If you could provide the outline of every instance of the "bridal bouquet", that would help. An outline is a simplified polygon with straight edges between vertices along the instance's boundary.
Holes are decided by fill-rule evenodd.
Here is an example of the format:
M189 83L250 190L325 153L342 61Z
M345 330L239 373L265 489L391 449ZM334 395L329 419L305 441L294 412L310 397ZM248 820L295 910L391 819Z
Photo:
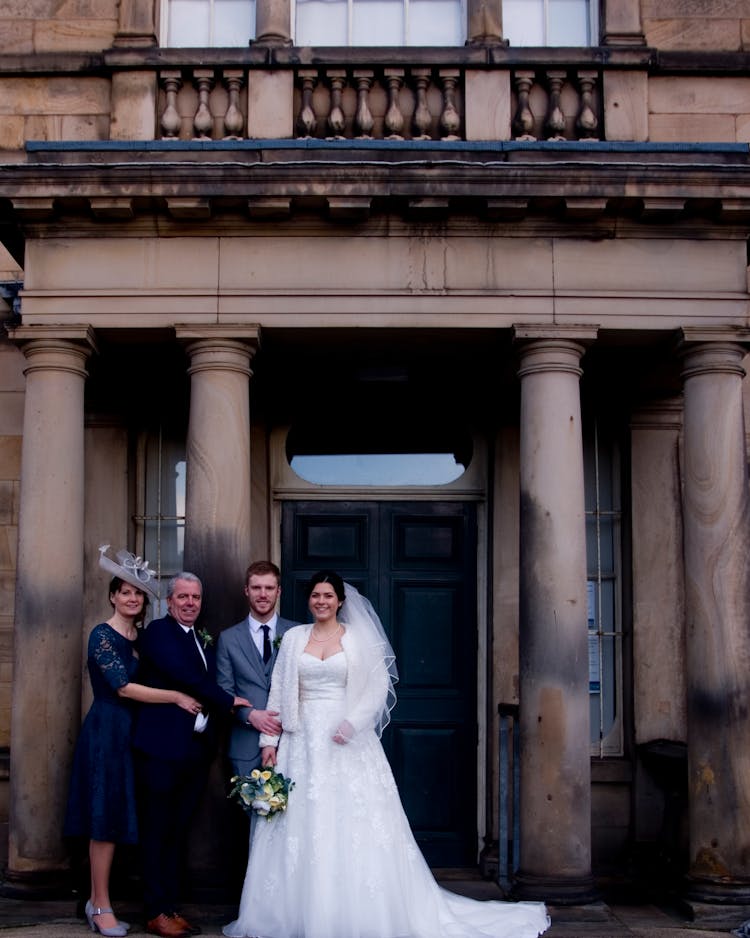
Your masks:
M259 769L255 769L248 775L238 775L231 778L233 785L228 797L235 797L248 813L253 812L270 820L276 813L286 810L289 794L295 783L290 779L277 772L273 767L269 766Z

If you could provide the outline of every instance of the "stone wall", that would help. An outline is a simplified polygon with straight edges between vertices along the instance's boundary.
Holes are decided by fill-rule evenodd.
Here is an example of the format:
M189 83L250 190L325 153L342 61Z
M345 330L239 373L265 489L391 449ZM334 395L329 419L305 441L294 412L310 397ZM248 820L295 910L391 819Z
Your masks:
M670 0L641 0L641 15L647 45L664 50L707 50L737 51L750 47L750 2L746 0Z

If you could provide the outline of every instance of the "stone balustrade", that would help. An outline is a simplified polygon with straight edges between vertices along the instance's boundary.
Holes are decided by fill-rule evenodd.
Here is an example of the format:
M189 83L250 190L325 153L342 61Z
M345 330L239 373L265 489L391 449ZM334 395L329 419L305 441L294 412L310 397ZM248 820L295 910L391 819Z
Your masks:
M290 137L323 139L466 140L465 113L471 102L467 100L466 67L384 65L362 66L358 63L349 66L317 64L279 71L292 79L269 90L263 79L269 71L236 67L184 66L159 70L158 125L162 139L228 140L276 136L262 125L249 126L248 103L259 95L286 89L286 97L276 102L276 107L289 112ZM603 138L600 101L601 75L597 69L559 68L496 69L500 89L506 87L505 99L510 102L508 125L501 139L533 139L574 140ZM271 111L267 103L261 112Z

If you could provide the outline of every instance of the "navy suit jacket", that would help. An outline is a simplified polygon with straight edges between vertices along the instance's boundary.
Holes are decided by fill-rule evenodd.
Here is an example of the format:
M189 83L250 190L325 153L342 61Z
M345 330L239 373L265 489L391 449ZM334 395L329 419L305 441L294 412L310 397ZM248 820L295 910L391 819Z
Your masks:
M221 689L216 682L215 653L211 645L203 649L206 660L205 666L192 635L187 635L171 614L150 623L143 632L139 645L141 665L138 674L138 681L153 687L182 691L198 699L209 720L205 730L201 735L194 732L195 717L175 704L141 704L135 728L134 747L141 752L167 759L181 759L203 754L209 755L215 745L224 715L230 712L234 701L234 696Z
M271 676L277 653L277 648L273 649L272 659L264 664L262 657L250 635L248 618L243 621L223 631L219 636L217 650L217 665L218 683L226 692L249 699L254 708L265 709L271 682ZM250 710L246 706L236 709L232 723L228 754L231 760L243 760L260 763L259 733L247 721ZM278 617L276 624L276 640L297 623Z

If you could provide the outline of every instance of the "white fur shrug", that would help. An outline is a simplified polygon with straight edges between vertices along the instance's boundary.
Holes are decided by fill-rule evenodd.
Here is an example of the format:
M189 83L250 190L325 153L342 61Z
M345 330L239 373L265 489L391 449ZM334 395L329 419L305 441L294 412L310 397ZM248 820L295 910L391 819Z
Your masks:
M356 734L364 730L374 728L386 704L389 683L387 670L383 661L381 650L367 647L358 637L355 629L347 627L341 640L348 666L346 692L341 721L347 720ZM266 709L277 711L285 733L293 733L299 729L299 664L300 658L309 640L312 624L291 627L285 634L279 650L272 677L272 682ZM259 742L261 747L278 745L279 737L261 734Z

